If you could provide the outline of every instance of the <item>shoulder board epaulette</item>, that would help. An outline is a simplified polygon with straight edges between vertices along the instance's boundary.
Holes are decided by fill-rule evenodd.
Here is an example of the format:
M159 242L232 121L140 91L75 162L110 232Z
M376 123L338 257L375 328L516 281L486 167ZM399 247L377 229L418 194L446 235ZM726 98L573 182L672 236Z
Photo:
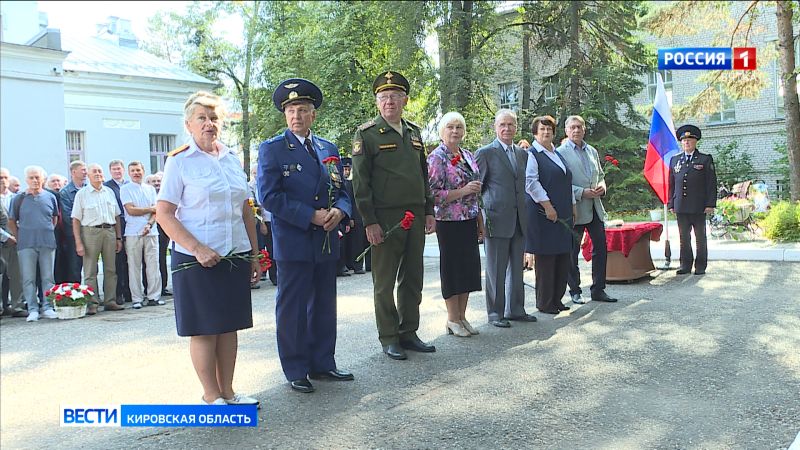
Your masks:
M373 119L372 119L368 121L359 126L358 129L359 131L363 131L375 125L376 125L376 121Z
M411 126L415 128L420 129L421 127L415 123L409 120L406 120L407 123Z
M177 155L186 150L190 148L190 144L184 144L184 145L177 148L169 152L168 155L170 157Z
M317 136L315 136L316 139L321 142L331 145L333 145L334 144L330 141L324 138Z
M271 144L285 139L285 135L284 134L281 134L274 136L266 141L267 144Z

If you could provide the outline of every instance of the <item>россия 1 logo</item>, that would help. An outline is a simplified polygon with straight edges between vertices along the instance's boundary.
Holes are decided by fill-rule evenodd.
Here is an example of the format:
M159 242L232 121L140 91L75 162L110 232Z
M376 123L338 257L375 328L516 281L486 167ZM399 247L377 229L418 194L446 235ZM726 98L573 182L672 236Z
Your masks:
M658 70L755 70L757 66L756 59L756 47L719 48L706 47L698 48L670 48L658 50Z

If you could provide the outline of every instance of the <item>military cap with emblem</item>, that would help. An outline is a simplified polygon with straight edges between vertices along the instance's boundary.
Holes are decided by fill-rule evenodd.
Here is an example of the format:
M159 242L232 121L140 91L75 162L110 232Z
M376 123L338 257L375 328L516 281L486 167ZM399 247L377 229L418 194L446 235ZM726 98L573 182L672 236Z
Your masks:
M279 83L272 95L273 103L278 111L283 112L286 106L291 103L298 101L304 101L312 103L315 108L319 108L323 101L323 95L321 90L313 83L307 80L299 78L290 78Z
M341 163L343 167L352 167L352 158L348 157L344 157L342 158L341 159Z
M696 126L687 124L680 127L676 132L676 136L679 141L685 138L691 137L699 140L701 139L701 130Z
M410 90L410 86L408 80L403 75L398 72L392 71L388 71L380 74L373 82L373 91L375 95L385 90L395 89L403 91L408 95Z

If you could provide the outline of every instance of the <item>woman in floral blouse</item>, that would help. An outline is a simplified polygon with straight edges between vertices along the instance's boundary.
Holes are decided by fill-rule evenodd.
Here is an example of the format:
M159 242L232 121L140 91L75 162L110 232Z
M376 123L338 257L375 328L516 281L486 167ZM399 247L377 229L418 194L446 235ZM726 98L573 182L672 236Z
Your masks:
M479 334L464 317L470 292L481 290L479 241L484 233L479 205L479 195L481 187L478 165L470 151L459 147L466 134L464 117L456 112L448 112L439 123L438 128L442 143L428 156L428 171L431 190L434 196L434 209L436 221L436 231L440 253L440 268L441 288L448 314L446 327L447 333L462 337Z

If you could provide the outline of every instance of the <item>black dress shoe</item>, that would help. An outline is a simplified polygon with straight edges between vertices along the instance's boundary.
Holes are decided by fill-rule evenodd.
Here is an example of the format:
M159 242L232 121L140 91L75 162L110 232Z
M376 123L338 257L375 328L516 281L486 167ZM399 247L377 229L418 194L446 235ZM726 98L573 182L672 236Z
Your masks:
M536 322L537 318L534 316L529 314L525 314L525 315L517 317L510 317L507 319L513 321L528 322Z
M570 307L562 304L557 305L557 306L560 311L563 311L570 310Z
M290 381L291 389L303 393L310 393L315 391L313 386L308 379L304 378L302 379L294 380Z
M697 275L703 275L705 274L705 270L695 270L694 274Z
M344 277L351 276L349 275L351 274L346 271L340 271L335 275L338 277Z
M355 271L354 269L354 274L364 274L366 273L364 269L356 269Z
M506 319L497 319L499 320L495 320L489 321L490 324L497 327L502 328L510 328L511 326L510 322Z
M319 379L337 381L349 381L354 380L353 374L349 372L337 369L333 369L325 372L321 372L309 373L309 378L314 379Z
M405 340L400 340L400 345L403 349L419 352L436 352L435 346L425 343L415 336L411 339Z
M609 296L603 291L601 291L597 293L593 293L591 297L592 301L605 302L616 302L619 300L617 299Z
M677 275L681 275L690 273L692 271L689 269L679 268L676 272Z
M551 314L556 315L560 313L560 311L558 310L553 311L547 310L539 310L539 312L547 314Z
M407 354L399 344L390 344L383 347L383 351L386 355L392 359L397 360L407 360Z

